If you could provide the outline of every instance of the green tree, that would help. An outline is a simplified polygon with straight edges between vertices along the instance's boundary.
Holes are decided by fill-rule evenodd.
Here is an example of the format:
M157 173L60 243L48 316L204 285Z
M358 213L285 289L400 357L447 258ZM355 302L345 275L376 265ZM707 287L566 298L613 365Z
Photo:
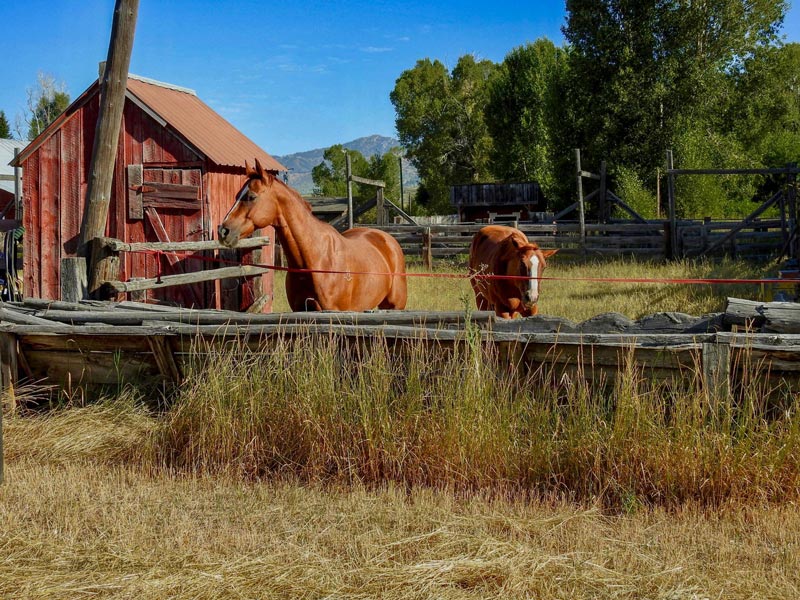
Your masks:
M793 43L782 46L762 48L744 61L739 69L732 74L733 86L732 100L727 117L729 129L746 148L754 160L766 166L778 166L791 162L800 162L800 44Z
M312 179L314 183L314 194L319 196L332 197L346 197L347 193L346 166L346 156L350 154L352 174L368 177L369 163L359 151L346 149L341 143L327 148L323 155L324 161L312 169ZM354 198L363 199L369 192L367 187L356 183L353 187Z
M22 115L18 115L16 126L18 136L31 140L37 136L58 116L69 106L70 98L63 83L57 82L53 76L40 72L37 76L37 83L35 87L27 89L27 106Z
M567 51L558 48L548 39L541 40L513 49L495 71L489 82L489 98L486 108L486 124L492 137L491 170L497 178L507 181L537 181L548 198L552 199L569 194L565 186L571 191L571 165L566 161L570 146L564 146L568 117L563 83L567 76Z
M484 118L488 94L487 82L496 65L489 60L478 61L470 54L461 57L451 73L439 60L422 59L418 61L413 69L405 70L398 79L390 97L396 112L396 127L407 157L417 169L422 180L423 195L418 195L418 201L427 202L429 210L435 212L452 212L449 200L449 185L491 180L490 164L491 139Z
M578 144L586 153L590 165L606 159L613 170L615 165L633 170L641 180L653 186L656 167L663 164L664 149L675 146L686 132L720 131L724 127L720 120L730 99L729 72L761 48L774 43L786 9L786 2L773 0L720 0L692 3L673 0L646 3L635 0L567 0L568 20L563 32L572 50L570 54L571 91ZM717 143L719 137L705 136L707 143ZM704 137L699 135L694 141L702 144ZM681 166L686 166L678 154Z
M369 163L366 177L372 179L384 181L386 185L384 189L384 193L386 197L400 206L400 165L399 158L402 154L401 148L392 148L381 156L376 154L369 158Z
M11 139L11 131L9 123L7 119L4 111L0 110L0 138L5 139Z

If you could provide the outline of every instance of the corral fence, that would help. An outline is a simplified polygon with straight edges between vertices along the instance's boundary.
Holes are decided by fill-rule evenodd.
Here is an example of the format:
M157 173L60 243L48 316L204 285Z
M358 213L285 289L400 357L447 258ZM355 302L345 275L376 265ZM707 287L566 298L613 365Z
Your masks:
M781 219L755 220L743 227L739 221L716 221L706 220L682 220L676 222L677 242L673 252L670 240L671 230L669 221L589 223L559 222L550 224L534 223L508 223L517 227L533 242L544 248L559 248L559 256L580 258L628 256L657 259L669 258L673 256L726 255L763 261L780 256L785 250L785 227ZM473 235L487 224L484 223L421 225L398 224L379 227L398 240L406 255L421 256L424 263L429 266L434 260L452 258L468 254Z
M260 262L263 257L260 249L273 245L269 236L257 236L241 240L235 250L251 250L257 252L256 264L242 264L210 268L188 271L169 274L160 274L156 277L133 277L124 282L118 278L121 254L128 252L148 253L165 256L170 265L193 259L213 263L231 263L236 261L225 260L220 257L206 256L208 252L230 253L230 249L220 244L218 240L187 242L129 242L107 237L95 238L95 244L101 249L97 254L103 258L96 266L95 279L102 283L103 296L110 297L125 294L136 300L144 300L146 292L176 286L189 286L195 284L235 278L241 279L271 273L269 258L266 265ZM62 298L72 300L86 298L86 281L76 277L62 278ZM271 289L255 299L247 312L260 311L271 298ZM85 273L85 268L79 262L77 267L69 269L62 265L62 272Z

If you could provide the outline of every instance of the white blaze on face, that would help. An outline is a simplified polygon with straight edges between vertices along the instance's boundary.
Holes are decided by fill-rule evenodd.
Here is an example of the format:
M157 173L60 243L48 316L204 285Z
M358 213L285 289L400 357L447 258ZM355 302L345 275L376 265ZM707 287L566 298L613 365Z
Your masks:
M531 301L535 303L538 299L539 291L539 281L538 277L539 273L539 257L535 254L531 254L530 261L531 266L529 276L528 284L529 288L528 289Z
M223 220L223 224L229 218L231 214L238 204L240 202L246 197L249 191L249 182L244 185L239 193L236 197L234 202Z

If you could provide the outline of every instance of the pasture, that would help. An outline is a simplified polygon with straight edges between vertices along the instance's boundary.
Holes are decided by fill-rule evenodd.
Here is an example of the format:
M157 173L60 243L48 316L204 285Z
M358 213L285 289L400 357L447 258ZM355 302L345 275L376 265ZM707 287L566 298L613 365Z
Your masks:
M505 374L479 346L469 345L453 355L430 356L411 344L403 359L381 346L345 354L333 339L307 338L275 346L268 356L236 351L207 356L167 404L124 385L103 402L83 407L74 401L48 411L14 415L6 419L6 482L0 489L0 539L5 556L0 575L0 597L24 598L89 596L107 598L237 597L530 598L703 598L793 597L799 586L800 421L791 396L769 405L756 369L736 397L720 399L702 389L679 389L646 380L632 365L623 365L613 389L568 379L553 380L545 369L521 381ZM667 309L697 314L721 309L726 295L755 296L756 289L544 281L540 312L581 320L612 309L633 318ZM654 264L619 261L582 265L551 261L546 277L748 277L772 274L769 268L734 262ZM467 279L409 278L409 309L468 310L474 303ZM458 272L464 265L444 265L440 272Z
M542 291L539 308L541 314L562 316L575 321L581 321L605 312L619 312L633 319L663 311L678 311L696 315L723 310L726 297L731 296L757 299L765 292L755 285L673 285L638 283L600 283L585 281L553 281L545 279L542 283ZM778 269L773 263L759 265L740 261L726 260L721 262L707 261L643 262L632 259L601 260L585 263L565 260L557 255L549 261L543 277L582 278L721 278L756 278L776 275ZM442 260L436 262L434 273L440 277L412 276L408 278L408 310L446 311L475 309L474 295L466 275L466 261ZM283 289L284 272L276 272L274 308L276 312L290 311ZM418 264L410 263L408 271L413 275L426 275L425 270ZM441 277L452 273L455 278Z

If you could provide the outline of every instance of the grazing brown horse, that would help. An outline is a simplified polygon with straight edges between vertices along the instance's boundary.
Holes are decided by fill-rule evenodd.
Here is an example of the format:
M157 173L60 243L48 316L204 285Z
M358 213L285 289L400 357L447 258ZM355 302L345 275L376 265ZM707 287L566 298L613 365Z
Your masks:
M478 310L494 310L497 316L511 318L518 314L524 317L530 316L538 313L538 306L540 279L546 264L546 259L555 254L558 250L541 250L536 243L530 243L524 234L516 228L494 225L489 225L481 229L473 238L470 249L469 266L473 274L523 277L528 279L512 279L472 277L471 282L475 294Z
M235 247L239 239L250 235L255 229L273 225L290 269L336 272L287 272L286 291L289 304L293 311L324 310L361 311L378 307L382 309L404 309L407 301L407 286L404 255L397 241L391 236L381 231L367 228L353 228L341 234L330 225L314 217L309 206L297 192L263 169L257 159L253 170L245 163L247 179L237 195L234 204L218 229L219 240L224 246Z

